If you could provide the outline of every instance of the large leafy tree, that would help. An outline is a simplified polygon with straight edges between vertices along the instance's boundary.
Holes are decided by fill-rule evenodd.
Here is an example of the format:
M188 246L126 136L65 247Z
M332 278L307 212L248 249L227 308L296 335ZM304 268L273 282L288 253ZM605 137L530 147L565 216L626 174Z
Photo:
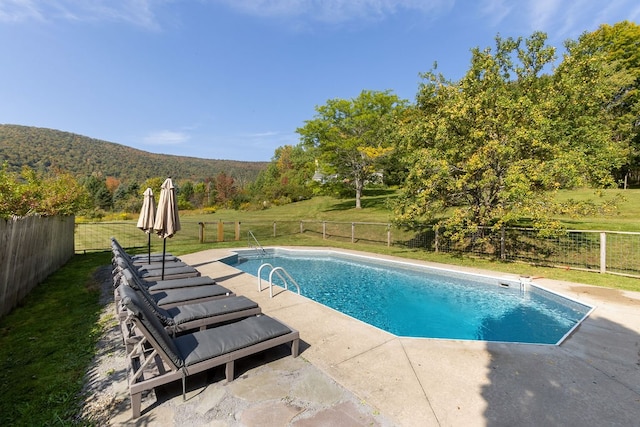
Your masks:
M609 171L621 163L625 153L612 140L611 129L598 119L603 110L602 97L609 89L607 79L609 70L603 62L595 61L585 74L579 76L569 73L557 77L544 74L556 56L554 48L546 46L546 34L537 32L525 40L497 37L495 51L474 49L469 70L459 82L451 82L433 72L426 73L417 98L417 106L401 133L404 137L410 170L397 211L397 219L404 222L441 218L438 224L444 226L453 238L459 238L481 226L496 226L526 218L532 218L535 224L549 226L550 214L556 211L549 193L556 189L589 183L601 186L612 184Z
M292 202L310 198L313 192L308 185L314 173L314 162L313 154L300 145L293 146L286 145L276 149L273 158L265 170L261 172L250 188L254 198L280 203Z
M563 76L571 75L575 77L590 78L594 64L607 64L609 74L608 78L609 86L601 95L603 118L607 118L607 125L613 129L614 140L627 147L628 158L618 175L626 184L629 173L640 171L640 25L624 20L612 26L604 24L595 31L582 34L576 41L570 40L565 43L568 54L558 70Z
M388 122L392 120L406 108L406 102L388 91L365 91L353 99L329 99L325 105L315 107L317 113L314 119L306 121L304 126L297 129L303 146L311 151L316 150L319 163L324 173L348 182L354 187L356 199L356 208L361 208L361 198L364 185L379 170L379 161L393 150L389 140L385 136Z

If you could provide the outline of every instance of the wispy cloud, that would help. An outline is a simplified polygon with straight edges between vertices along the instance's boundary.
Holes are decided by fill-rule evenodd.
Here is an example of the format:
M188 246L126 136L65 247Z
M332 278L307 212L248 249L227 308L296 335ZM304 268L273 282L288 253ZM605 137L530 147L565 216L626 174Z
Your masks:
M0 5L0 22L4 22L51 21L61 20L72 21L83 21L94 22L98 21L121 22L150 29L157 29L158 25L154 12L154 7L171 0L1 0Z
M593 0L570 0L566 1L554 0L483 0L478 6L478 13L493 27L509 22L514 26L526 28L530 31L542 31L552 35L559 40L576 37L586 31L592 31L596 29L602 24L607 23L612 24L618 21L617 17L626 15L628 20L633 21L637 20L640 15L640 5L637 4L637 0L610 0L606 2L600 2Z
M143 141L145 145L175 145L182 144L186 142L190 139L190 135L183 132L179 132L167 130L160 130L162 131L153 132L144 137Z
M484 19L489 19L491 25L496 26L501 23L504 19L508 17L514 7L508 0L484 0L479 6L480 12Z
M536 30L546 31L555 24L556 20L566 13L566 8L570 8L571 4L569 3L565 4L561 10L560 3L556 0L535 0L529 2L528 8L529 10L529 21L532 28Z
M209 0L215 2L222 3L240 12L257 16L280 18L293 18L330 23L343 23L356 20L379 20L403 10L427 13L442 10L447 10L453 6L456 0Z
M309 22L342 23L359 20L380 20L399 11L414 11L424 13L430 13L440 10L447 10L454 6L455 0L200 0L205 2L222 4L241 13L268 18L296 19ZM174 2L176 0L0 0L0 22L51 21L59 20L76 21L101 21L122 22L150 29L158 29L160 25L155 12L161 5Z

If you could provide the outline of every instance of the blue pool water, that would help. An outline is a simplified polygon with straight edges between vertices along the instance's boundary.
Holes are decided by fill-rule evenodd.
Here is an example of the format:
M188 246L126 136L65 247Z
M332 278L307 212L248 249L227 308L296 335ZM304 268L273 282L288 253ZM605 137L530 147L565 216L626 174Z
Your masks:
M261 263L268 263L275 267L283 267L299 284L302 295L379 328L400 336L477 340L488 341L557 344L587 315L592 308L529 284L522 289L519 281L469 275L408 264L395 263L325 251L292 251L277 249L266 257L251 257L255 252L239 252L239 262L233 266L256 277ZM262 271L263 287L268 281L270 269L264 267ZM273 282L282 286L283 282L273 275ZM289 285L289 289L295 291L295 286Z

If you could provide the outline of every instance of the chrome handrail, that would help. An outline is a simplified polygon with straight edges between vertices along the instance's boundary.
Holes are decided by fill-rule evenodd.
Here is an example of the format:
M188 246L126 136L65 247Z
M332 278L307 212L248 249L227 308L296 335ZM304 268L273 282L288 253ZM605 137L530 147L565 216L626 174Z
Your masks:
M283 281L285 290L288 290L288 283L287 279L292 282L295 286L297 290L298 295L300 295L300 288L296 281L292 277L283 267L274 267L268 263L262 263L258 270L258 291L260 292L262 289L262 284L261 271L265 268L271 268L269 275L269 290L270 298L274 297L273 296L273 275L275 274Z
M254 249L259 252L259 255L266 256L267 254L266 250L264 249L255 236L250 229L248 232L248 245L249 247ZM255 246L251 241L251 237L255 243Z

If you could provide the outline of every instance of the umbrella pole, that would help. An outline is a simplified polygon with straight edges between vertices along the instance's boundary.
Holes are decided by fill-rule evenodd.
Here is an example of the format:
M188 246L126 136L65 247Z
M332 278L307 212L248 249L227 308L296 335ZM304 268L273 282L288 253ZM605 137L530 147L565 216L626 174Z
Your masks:
M151 256L150 258L151 250L151 233L147 233L148 235L148 264L151 264Z
M164 238L163 241L163 249L162 268L162 272L161 279L164 280L165 266L165 262L166 244L166 238Z

